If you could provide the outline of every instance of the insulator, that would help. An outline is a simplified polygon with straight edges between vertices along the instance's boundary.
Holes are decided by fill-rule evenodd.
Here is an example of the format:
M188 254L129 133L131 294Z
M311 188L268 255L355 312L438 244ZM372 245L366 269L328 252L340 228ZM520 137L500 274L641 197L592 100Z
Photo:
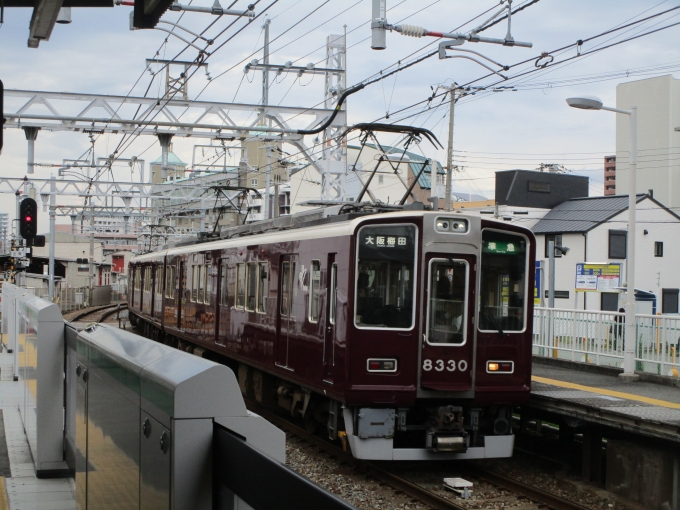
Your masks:
M427 34L428 31L422 27L413 25L403 24L400 31L402 35L419 38Z

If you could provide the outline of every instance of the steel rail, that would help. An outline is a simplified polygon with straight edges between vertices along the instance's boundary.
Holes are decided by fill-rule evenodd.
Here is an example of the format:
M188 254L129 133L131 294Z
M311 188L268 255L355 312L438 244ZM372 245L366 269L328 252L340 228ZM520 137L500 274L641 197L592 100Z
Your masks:
M533 501L547 505L550 508L556 510L589 510L589 507L584 506L551 493L500 474L473 466L471 471L476 472L479 477L494 485L507 489L511 491L525 496Z
M303 428L263 408L256 403L246 398L246 404L249 409L263 417L275 425L292 433L329 454L339 457L343 460L366 468L370 475L415 499L438 510L467 510L466 506L459 505L435 494L373 463L355 458L350 453L327 441L308 432Z
M116 312L119 305L118 303L111 305L105 305L98 307L90 309L79 314L69 320L69 322L76 322L81 320L85 317L94 313L113 308L113 310L109 310L100 316L99 320L93 322L102 322L106 318ZM120 309L127 308L127 303L120 303Z
M260 415L280 428L287 429L297 436L330 454L341 457L342 459L365 467L371 475L416 499L436 509L466 509L470 508L441 497L416 484L405 479L372 462L357 459L337 446L319 437L309 433L305 429L266 409L251 400L245 399L248 408ZM489 483L526 497L537 504L543 504L554 510L589 510L587 507L522 482L470 464L468 468L480 478L485 480Z
M107 311L101 315L98 321L99 323L103 322L109 317L115 314L115 313L123 311L129 309L126 307L128 307L127 303L120 303L120 308L117 307L112 310Z

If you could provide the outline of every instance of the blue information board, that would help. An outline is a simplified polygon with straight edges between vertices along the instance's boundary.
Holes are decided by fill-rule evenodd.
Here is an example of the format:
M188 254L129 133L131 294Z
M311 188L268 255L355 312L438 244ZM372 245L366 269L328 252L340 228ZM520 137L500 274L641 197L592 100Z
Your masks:
M541 262L536 260L535 265L535 276L534 299L534 306L541 306Z

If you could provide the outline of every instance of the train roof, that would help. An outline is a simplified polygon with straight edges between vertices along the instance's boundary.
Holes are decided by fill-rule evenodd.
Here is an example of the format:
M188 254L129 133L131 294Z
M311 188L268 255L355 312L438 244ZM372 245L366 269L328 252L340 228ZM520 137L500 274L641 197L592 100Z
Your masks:
M274 243L352 235L363 222L379 217L389 219L421 217L427 214L454 214L458 217L481 219L476 215L466 215L459 212L431 211L420 207L388 212L383 211L357 211L346 214L337 214L339 207L327 207L300 214L281 217L223 230L219 238L205 238L170 246L166 246L157 251L136 256L131 260L135 262L156 261L167 255L176 255L204 251L232 248L254 243L248 241L256 235L258 243ZM499 221L498 224L508 225Z

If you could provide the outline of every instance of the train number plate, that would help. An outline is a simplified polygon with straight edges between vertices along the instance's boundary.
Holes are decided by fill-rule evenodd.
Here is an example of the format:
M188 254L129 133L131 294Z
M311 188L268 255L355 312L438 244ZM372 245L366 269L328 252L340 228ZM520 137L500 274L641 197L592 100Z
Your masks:
M434 370L440 372L446 371L451 372L459 371L463 372L468 369L468 362L465 360L445 360L439 359L435 360L429 359L424 359L422 367L424 371L428 371Z

